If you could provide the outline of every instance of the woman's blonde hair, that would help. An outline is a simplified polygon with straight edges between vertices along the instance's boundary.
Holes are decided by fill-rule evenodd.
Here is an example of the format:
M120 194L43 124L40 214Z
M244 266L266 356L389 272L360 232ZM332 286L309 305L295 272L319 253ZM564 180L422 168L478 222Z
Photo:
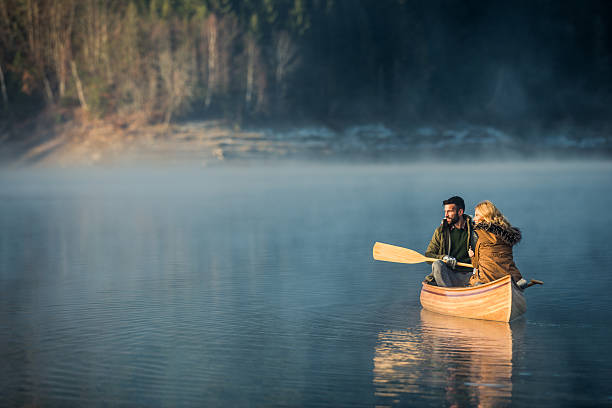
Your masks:
M482 218L484 222L498 225L504 227L508 229L512 228L512 226L505 216L502 213L491 201L485 200L476 205L475 209L479 210L481 214Z

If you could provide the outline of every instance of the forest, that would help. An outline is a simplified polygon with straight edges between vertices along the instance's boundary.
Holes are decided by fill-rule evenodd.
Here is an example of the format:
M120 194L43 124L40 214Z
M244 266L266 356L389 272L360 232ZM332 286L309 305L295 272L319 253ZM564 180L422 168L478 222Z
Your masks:
M96 117L139 114L149 123L167 123L187 118L226 118L239 123L294 120L299 121L341 122L377 120L400 123L415 121L457 121L506 123L518 121L602 121L610 117L612 73L612 8L609 1L568 1L383 0L1 0L0 5L0 120L8 124L30 119L48 109L81 109Z

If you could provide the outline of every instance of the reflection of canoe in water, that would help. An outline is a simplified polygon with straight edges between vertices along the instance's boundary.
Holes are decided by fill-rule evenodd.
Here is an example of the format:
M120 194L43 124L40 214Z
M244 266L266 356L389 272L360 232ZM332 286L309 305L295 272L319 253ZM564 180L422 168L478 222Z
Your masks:
M522 315L526 310L526 302L521 290L517 288L509 275L495 281L474 287L458 288L450 288L434 286L424 283L420 295L420 300L424 309L443 314L478 319L508 322Z
M421 322L417 327L400 330L383 331L379 334L374 357L373 379L377 406L470 406L501 407L511 405L513 387L512 381L514 349L520 341L525 322L521 320L511 323L470 319L443 315L421 309Z

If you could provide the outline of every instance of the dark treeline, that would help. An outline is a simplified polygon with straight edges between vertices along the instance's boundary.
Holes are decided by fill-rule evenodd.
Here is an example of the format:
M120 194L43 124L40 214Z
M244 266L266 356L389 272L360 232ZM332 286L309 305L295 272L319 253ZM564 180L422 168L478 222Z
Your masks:
M548 122L562 119L589 120L610 116L612 72L612 7L608 1L563 2L551 0L527 1L413 0L0 0L0 69L1 117L19 121L50 107L80 107L99 116L138 113L151 122L169 121L183 117L222 117L237 120L275 119L336 120L484 120L511 121L537 118Z

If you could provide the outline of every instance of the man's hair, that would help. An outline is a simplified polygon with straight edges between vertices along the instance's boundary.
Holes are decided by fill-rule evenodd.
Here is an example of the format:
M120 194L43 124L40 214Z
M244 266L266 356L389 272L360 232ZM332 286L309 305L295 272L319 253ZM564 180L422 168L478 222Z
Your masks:
M453 197L443 201L443 205L448 205L452 204L456 205L458 209L461 209L465 211L465 205L464 201L461 197L457 196L453 196Z

